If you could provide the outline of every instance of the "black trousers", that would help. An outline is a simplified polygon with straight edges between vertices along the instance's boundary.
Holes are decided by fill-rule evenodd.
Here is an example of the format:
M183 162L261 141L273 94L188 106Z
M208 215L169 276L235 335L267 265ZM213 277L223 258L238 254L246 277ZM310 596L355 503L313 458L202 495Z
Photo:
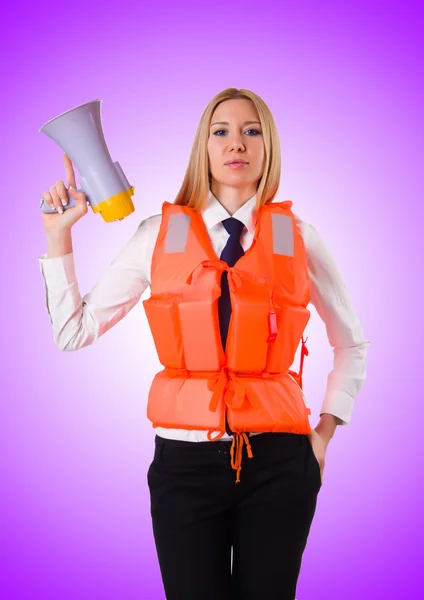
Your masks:
M302 557L315 511L317 498L321 485L320 468L307 435L278 432L249 436L253 457L249 458L244 444L240 482L235 484L236 472L230 467L230 441L192 442L165 439L156 435L154 457L148 471L147 478L150 494L153 531L166 600L294 600Z

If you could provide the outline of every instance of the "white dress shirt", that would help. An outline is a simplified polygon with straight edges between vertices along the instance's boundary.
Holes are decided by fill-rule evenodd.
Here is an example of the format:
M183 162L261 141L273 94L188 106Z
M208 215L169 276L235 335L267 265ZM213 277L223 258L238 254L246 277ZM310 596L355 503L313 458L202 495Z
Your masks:
M112 261L100 279L88 293L81 297L76 276L73 252L60 257L48 258L46 253L38 257L40 270L44 280L47 308L53 329L55 343L62 351L73 351L92 344L125 316L137 303L150 282L151 261L161 222L161 214L156 214L143 220L133 235ZM349 423L355 398L361 389L366 377L365 359L370 341L364 339L362 327L350 301L347 290L334 259L316 229L293 213L305 245L311 288L311 302L324 322L329 340L334 352L333 369L328 376L326 391L319 415L329 413L339 417L345 426ZM202 214L215 254L220 256L229 236L221 221L232 216L243 222L245 226L239 239L245 252L252 244L256 223L256 195L250 199L231 216L210 191L207 204ZM207 440L207 431L155 427L155 433L164 438L198 442ZM232 439L225 433L221 440Z

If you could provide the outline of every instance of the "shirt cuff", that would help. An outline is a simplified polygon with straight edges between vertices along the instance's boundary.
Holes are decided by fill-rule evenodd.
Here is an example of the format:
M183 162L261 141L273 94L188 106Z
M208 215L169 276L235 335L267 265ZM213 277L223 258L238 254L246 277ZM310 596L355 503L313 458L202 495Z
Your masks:
M72 252L62 256L48 258L46 253L42 255L38 256L40 270L45 279L59 285L64 283L69 284L76 281L76 273L75 268L74 253Z
M348 425L350 421L353 409L354 399L349 393L343 390L334 390L327 393L322 404L320 412L320 418L323 413L329 413L341 419L340 425Z

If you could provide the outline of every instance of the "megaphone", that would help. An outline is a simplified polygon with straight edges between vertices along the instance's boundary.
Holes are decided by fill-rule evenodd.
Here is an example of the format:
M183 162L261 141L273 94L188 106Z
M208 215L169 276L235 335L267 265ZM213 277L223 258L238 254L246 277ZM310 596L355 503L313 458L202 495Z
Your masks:
M113 162L104 138L101 121L101 107L102 99L97 99L78 106L55 117L43 125L39 130L57 143L76 166L81 175L79 180L80 188L76 191L83 191L93 211L100 214L106 222L121 220L135 210L131 197L134 193L134 188L128 181L118 161ZM56 208L52 208L42 199L40 205L42 212L47 213L57 212ZM64 211L77 205L74 198L68 194L68 203L62 207Z

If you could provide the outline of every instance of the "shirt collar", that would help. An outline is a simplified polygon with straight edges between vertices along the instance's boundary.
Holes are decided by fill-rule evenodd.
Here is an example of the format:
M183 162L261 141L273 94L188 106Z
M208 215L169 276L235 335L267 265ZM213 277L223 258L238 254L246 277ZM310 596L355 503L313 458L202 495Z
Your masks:
M221 203L217 199L210 189L206 205L202 212L202 216L208 230L210 229L225 219L232 216L242 222L247 228L249 232L253 234L255 229L257 219L256 204L256 194L253 196L246 202L231 216Z

